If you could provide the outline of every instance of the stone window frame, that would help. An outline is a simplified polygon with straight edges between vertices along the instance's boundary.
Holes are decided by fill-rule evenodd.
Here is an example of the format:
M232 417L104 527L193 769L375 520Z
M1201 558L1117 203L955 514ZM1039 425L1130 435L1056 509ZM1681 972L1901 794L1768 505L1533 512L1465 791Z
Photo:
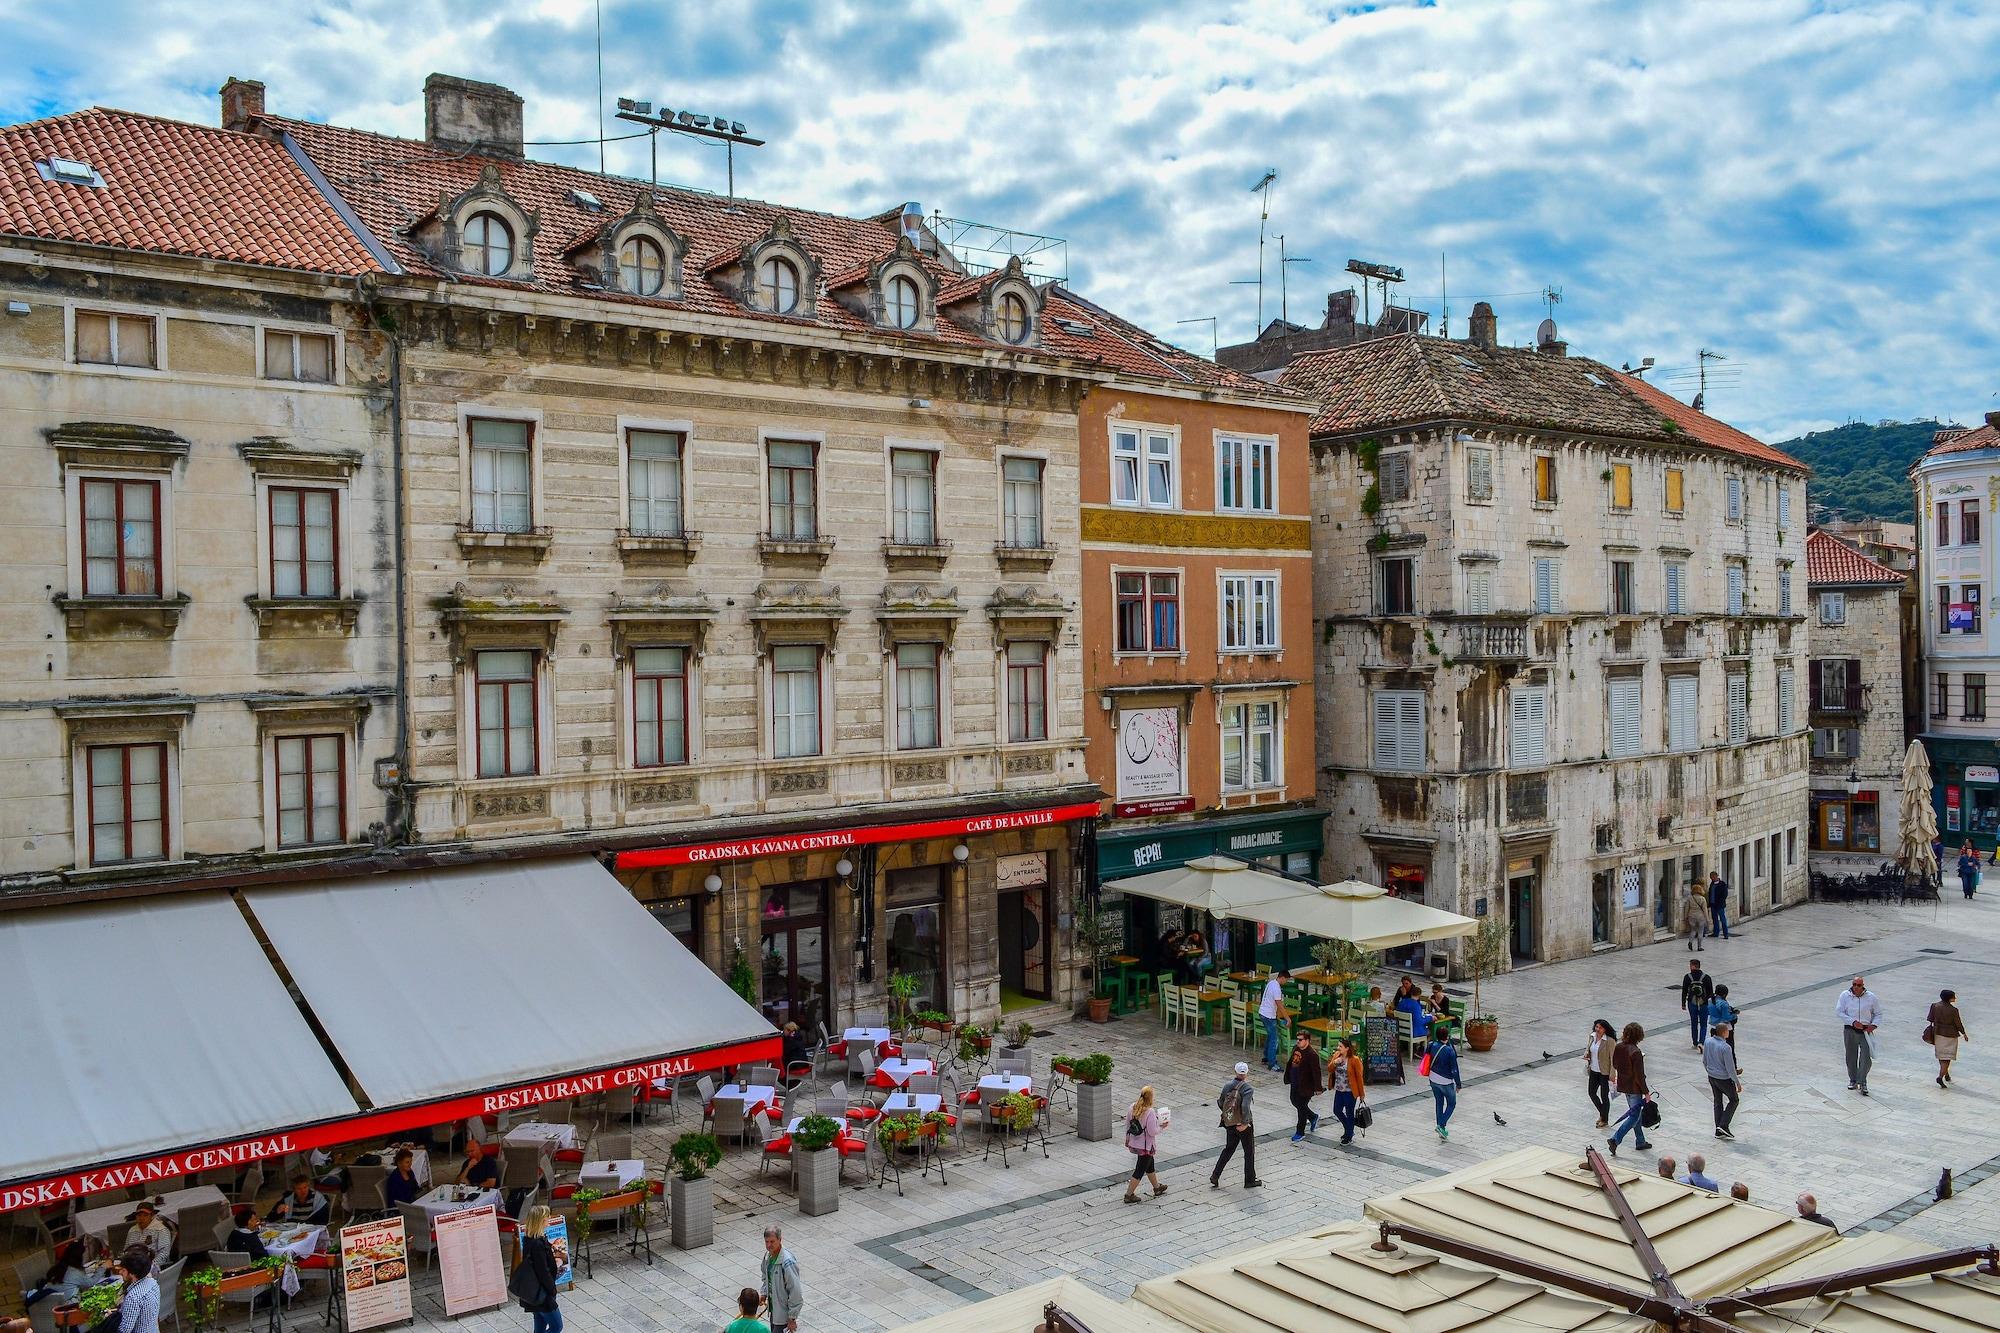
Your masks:
M744 248L739 263L739 300L747 310L779 317L813 321L817 316L821 271L819 263L796 234L787 218L780 214L767 232ZM764 262L772 258L783 258L791 262L798 275L798 295L796 305L789 311L777 311L764 304L760 289L759 274Z
M648 775L689 769L702 763L706 757L702 743L704 712L702 705L704 661L714 609L698 599L673 603L615 602L606 617L611 622L619 695L616 716L619 734L618 765L628 775ZM637 762L636 669L633 654L639 649L678 648L685 653L684 759L680 762L642 766Z
M933 276L918 260L918 252L906 235L899 239L896 249L870 269L865 281L865 314L875 326L897 333L932 333L936 331L938 284ZM918 310L915 322L908 326L895 325L889 318L887 293L894 278L906 278L916 284Z
M534 278L534 244L539 231L539 211L529 210L507 193L497 167L489 162L482 169L477 183L457 196L441 195L433 218L434 241L442 267L502 282L532 282ZM464 227L476 214L491 212L508 225L513 235L513 251L508 269L499 274L487 274L466 268L462 253Z
M65 553L65 591L56 601L72 619L93 610L129 609L158 612L162 631L171 634L190 598L180 591L178 581L175 472L188 456L189 442L168 432L147 428L126 428L113 423L68 423L47 432L62 469ZM81 487L86 480L139 481L157 486L158 510L155 537L159 589L152 595L86 595Z
M694 421L689 418L657 418L619 414L616 420L616 445L618 464L618 530L626 538L686 540L698 536L690 513L697 446ZM678 434L680 438L680 531L678 535L634 532L629 526L631 520L630 437L634 431Z
M996 633L994 639L997 673L996 744L1016 746L1044 745L1054 738L1055 701L1053 697L1057 645L1056 631L1008 634ZM1013 735L1012 675L1016 665L1011 659L1011 650L1014 644L1032 645L1040 649L1042 735L1015 739Z
M994 462L996 533L996 554L1002 561L1010 558L1033 559L1044 553L1054 554L1050 530L1049 476L1052 459L1048 450L1007 448L996 451ZM1008 484L1005 473L1006 463L1016 460L1030 461L1038 466L1037 491L1040 503L1038 524L1040 543L1032 547L1011 545L1008 541L1009 531L1007 510Z
M468 643L458 673L459 712L458 743L461 781L470 783L489 784L545 782L556 775L553 693L554 665L550 641L529 635L518 638L503 632ZM536 750L534 770L523 773L484 775L479 772L478 739L479 723L477 658L481 652L527 651L533 655L532 692L535 714L534 730Z
M160 307L112 300L68 299L63 302L65 369L72 372L143 377L164 377L172 372L166 326L169 315ZM77 356L76 317L79 313L148 319L154 324L154 362L151 367L82 361Z
M884 751L892 755L942 754L953 749L953 670L955 660L950 637L933 624L924 628L898 626L885 635L884 670ZM935 695L932 702L936 716L937 742L932 745L902 746L900 736L899 677L903 669L898 659L903 647L927 647L934 651Z
M113 873L131 870L152 873L186 860L181 785L181 755L187 723L196 708L192 702L146 701L141 703L57 704L54 710L64 725L65 754L70 772L72 833L72 868L77 873ZM155 744L163 746L161 857L140 861L96 862L92 849L90 807L89 751L93 746Z
M1282 800L1287 789L1286 746L1291 686L1274 682L1235 682L1226 687L1212 688L1217 742L1216 761L1216 789L1225 802L1232 798L1275 798ZM1273 705L1273 761L1271 781L1260 785L1229 786L1224 775L1223 744L1228 730L1226 717L1229 707L1240 706L1245 710L1243 764L1247 779L1250 760L1249 742L1254 732L1249 720L1249 710L1257 704Z
M667 301L683 299L687 242L654 211L649 194L641 190L632 207L624 215L606 224L579 263L583 268L595 270L595 278L604 288L648 300ZM652 293L638 292L625 287L622 271L622 251L627 240L645 237L661 247L664 266L661 289Z
M239 444L238 451L252 471L256 516L257 588L245 599L263 628L282 619L334 615L344 630L353 631L362 603L353 558L355 548L352 479L364 460L360 451L318 451L294 448L278 440L260 438ZM298 596L282 598L276 595L272 565L273 543L270 491L274 488L331 490L335 497L335 592L327 597Z
M1044 315L1043 295L1028 278L1018 256L1011 256L1006 266L980 289L976 322L984 335L999 346L1025 350L1041 346ZM1011 341L1001 336L999 318L1001 297L1012 294L1023 300L1029 327L1020 341Z
M333 325L281 320L257 320L252 323L254 350L254 375L260 383L285 386L286 390L302 390L321 392L345 388L347 384L345 331ZM297 379L287 376L274 377L269 374L266 359L266 333L323 336L332 339L332 379L323 382Z
M261 787L260 802L267 855L320 856L365 846L367 840L359 836L356 819L363 807L359 758L362 727L371 704L365 699L308 698L255 700L248 704L257 722ZM283 739L327 735L339 736L342 748L342 837L334 842L281 847L278 808L277 742Z
M545 411L541 408L463 401L457 404L455 418L458 484L456 535L462 551L484 548L521 548L544 553L552 540L552 529L542 522L548 512L545 494ZM491 531L474 526L474 511L471 424L475 419L523 423L529 426L528 454L530 511L528 528L519 532Z
M937 441L886 436L882 449L885 549L891 553L944 550L948 551L952 543L945 535L946 526L942 506L944 491L942 474L945 460L945 446ZM894 455L899 452L926 454L930 457L930 510L931 532L929 541L917 542L899 538L896 529L896 517ZM816 468L816 482L820 480L822 473Z

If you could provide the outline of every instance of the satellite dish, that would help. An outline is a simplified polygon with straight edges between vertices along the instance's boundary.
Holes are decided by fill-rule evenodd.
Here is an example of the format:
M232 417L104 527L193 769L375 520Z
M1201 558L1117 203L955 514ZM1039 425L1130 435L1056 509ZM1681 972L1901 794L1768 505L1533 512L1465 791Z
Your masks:
M1537 326L1537 346L1545 346L1557 340L1557 327L1555 321L1551 318L1546 318Z

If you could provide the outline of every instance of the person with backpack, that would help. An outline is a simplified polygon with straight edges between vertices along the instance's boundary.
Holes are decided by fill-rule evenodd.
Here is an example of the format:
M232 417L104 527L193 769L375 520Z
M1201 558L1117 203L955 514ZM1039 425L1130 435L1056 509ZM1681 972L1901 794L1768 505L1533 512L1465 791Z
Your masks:
M1699 1053L1706 1036L1709 1006L1714 996L1714 985L1712 977L1704 972L1700 960L1689 960L1687 973L1681 978L1681 1007L1688 1017L1693 1049Z
M1148 1180L1154 1197L1164 1194L1168 1187L1157 1177L1155 1157L1159 1136L1164 1129L1155 1106L1155 1089L1149 1085L1141 1088L1138 1098L1130 1107L1125 1139L1126 1147L1135 1160L1123 1197L1125 1203L1139 1203L1137 1192L1142 1175Z
M1320 1117L1312 1109L1311 1102L1323 1089L1320 1053L1313 1048L1309 1035L1302 1031L1297 1034L1294 1047L1284 1068L1283 1079L1289 1086L1289 1096L1297 1114L1295 1131L1291 1142L1301 1142L1308 1132L1316 1132Z
M1219 1123L1225 1133L1225 1146L1211 1174L1211 1188L1220 1188L1221 1173L1240 1146L1243 1153L1244 1189L1259 1188L1264 1183L1255 1175L1254 1158L1253 1089L1248 1079L1249 1069L1247 1063L1238 1061L1235 1066L1233 1079L1225 1084L1216 1102L1220 1113Z
M1428 1079L1434 1097L1436 1116L1436 1131L1441 1140L1449 1140L1448 1123L1455 1111L1458 1092L1462 1085L1458 1053L1452 1040L1450 1024L1440 1019L1435 1025L1419 1072Z
M524 1310L531 1314L533 1333L562 1333L563 1320L558 1303L559 1266L555 1259L552 1244L545 1236L552 1216L549 1206L537 1204L530 1208L522 1226L521 1261L511 1282L510 1290Z

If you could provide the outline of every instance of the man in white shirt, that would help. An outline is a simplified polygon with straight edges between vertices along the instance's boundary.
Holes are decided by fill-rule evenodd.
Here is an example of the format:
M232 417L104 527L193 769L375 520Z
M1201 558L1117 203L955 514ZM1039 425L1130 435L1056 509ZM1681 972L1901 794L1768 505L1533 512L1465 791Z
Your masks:
M1268 978L1260 1001L1259 1014L1262 1020L1265 1034L1264 1064L1267 1069L1276 1070L1280 1068L1278 1061L1279 1019L1283 1011L1283 983L1291 979L1288 969L1281 968Z
M1877 997L1868 989L1862 976L1856 976L1836 1000L1836 1015L1842 1025L1843 1037L1850 1090L1858 1090L1862 1096L1868 1096L1867 1077L1873 1061L1869 1038L1879 1025L1881 1010Z
M132 1224L126 1239L126 1247L142 1246L151 1254L154 1268L163 1267L169 1259L173 1246L173 1236L165 1222L158 1217L154 1204L150 1201L140 1201L129 1218Z

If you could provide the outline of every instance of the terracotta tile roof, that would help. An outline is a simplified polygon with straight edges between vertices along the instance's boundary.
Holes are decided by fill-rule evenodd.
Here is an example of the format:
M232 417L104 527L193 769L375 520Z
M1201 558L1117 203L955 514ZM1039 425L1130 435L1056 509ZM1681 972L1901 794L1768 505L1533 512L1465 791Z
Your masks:
M2000 447L2000 427L1988 423L1969 429L1952 427L1938 430L1933 436L1933 442L1924 457L1983 449Z
M1310 400L1295 392L1231 369L1168 343L1141 327L1058 285L1050 289L1045 300L1042 336L1044 345L1130 375L1176 381L1187 385L1306 405ZM1077 331L1079 325L1089 325L1089 333Z
M341 275L380 271L380 267L281 145L262 137L109 109L93 109L0 129L0 233L41 240L70 242ZM89 163L103 179L103 187L44 180L35 165L55 155Z
M1907 576L1870 558L1823 531L1815 529L1808 533L1806 545L1809 585L1828 584L1902 584Z
M1806 471L1803 463L1672 398L1651 385L1587 358L1554 355L1524 348L1494 347L1403 333L1307 354L1288 366L1280 382L1317 400L1322 407L1312 426L1314 434L1336 434L1458 420L1658 442L1698 443L1771 465Z

